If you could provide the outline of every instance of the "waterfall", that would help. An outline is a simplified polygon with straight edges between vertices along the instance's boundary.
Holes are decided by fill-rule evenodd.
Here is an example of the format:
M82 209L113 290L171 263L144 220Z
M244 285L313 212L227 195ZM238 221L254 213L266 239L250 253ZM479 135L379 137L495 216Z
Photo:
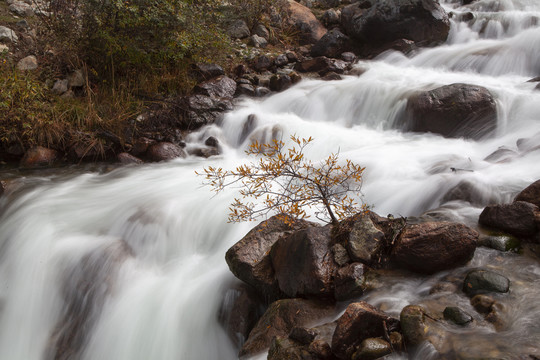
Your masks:
M218 360L236 359L238 353L217 321L224 291L236 282L225 265L224 252L255 224L227 224L228 207L235 195L235 188L214 196L195 173L210 165L231 168L247 160L244 151L252 140L267 141L275 136L287 140L290 134L314 138L314 143L306 149L306 156L317 161L335 152L366 167L361 199L381 215L419 216L426 213L474 225L482 208L490 202L510 202L517 192L540 177L540 93L529 79L540 75L540 3L535 0L479 0L465 7L449 0L442 5L454 14L448 43L407 56L388 50L372 61L361 61L354 65L366 71L360 76L347 76L341 81L305 80L286 91L261 100L245 99L217 125L212 125L190 135L188 142L198 142L212 134L222 143L223 155L206 159L190 157L159 164L120 168L106 173L64 173L53 175L29 174L18 180L19 189L0 199L0 359L18 360L65 359L104 360ZM486 87L496 98L498 121L495 135L482 140L444 138L438 135L403 132L399 120L412 93L454 83L468 83ZM393 288L393 293L374 293L368 300L380 304L383 298L393 298L395 311L418 298L413 291L423 280L414 279L405 289ZM476 189L479 199L476 203L447 197L449 192L464 181ZM538 283L540 268L527 263L522 265ZM502 148L509 156L493 160L487 157ZM256 119L242 139L247 117L253 114ZM537 341L539 331L521 341ZM529 332L532 324L528 324L515 338ZM531 319L520 313L515 315L525 323ZM490 256L481 251L477 263Z

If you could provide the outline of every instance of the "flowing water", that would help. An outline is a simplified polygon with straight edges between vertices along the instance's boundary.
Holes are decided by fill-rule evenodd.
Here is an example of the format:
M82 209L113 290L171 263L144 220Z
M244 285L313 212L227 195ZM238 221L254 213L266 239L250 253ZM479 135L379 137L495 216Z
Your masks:
M25 175L17 181L17 189L0 199L0 359L13 360L61 359L110 360L236 359L237 352L216 320L224 292L235 282L224 261L224 252L255 224L227 224L227 208L235 194L232 190L214 197L193 172L209 165L230 168L246 160L243 152L251 139L268 140L273 136L312 136L316 141L305 151L315 161L335 152L366 167L362 199L381 215L424 216L454 220L474 225L481 210L489 202L510 202L517 192L540 177L540 102L540 93L528 79L540 75L540 3L536 0L479 0L468 6L447 2L442 5L454 13L450 37L444 45L407 56L396 52L386 52L373 61L360 62L357 66L366 70L363 76L328 82L307 80L290 89L261 101L245 100L217 126L210 126L190 136L193 143L215 135L223 146L223 155L205 160L197 158L180 159L166 163L122 168L105 173ZM469 266L493 267L513 281L505 330L497 332L486 323L469 330L451 329L451 342L468 353L508 358L523 353L538 355L540 307L536 300L540 295L540 265L534 257L508 254L480 248ZM497 133L492 138L476 141L402 132L398 119L406 104L407 96L416 90L463 82L487 87L496 98L498 115ZM449 274L445 273L427 277L389 275L387 285L365 296L366 300L395 315L407 304L445 299L429 294L429 288ZM475 189L475 201L449 198L446 193L464 181ZM254 113L258 119L245 139L240 138L247 117ZM451 300L473 313L465 297L455 293ZM509 150L497 161L484 159L502 147ZM429 359L432 350L424 347L416 356L420 359Z

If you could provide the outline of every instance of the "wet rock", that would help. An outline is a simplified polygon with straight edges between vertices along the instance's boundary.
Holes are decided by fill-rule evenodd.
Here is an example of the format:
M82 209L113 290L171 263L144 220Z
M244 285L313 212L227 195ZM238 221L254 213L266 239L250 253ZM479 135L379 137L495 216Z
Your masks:
M250 356L259 353L269 347L273 338L278 336L285 339L294 327L309 326L320 320L333 314L334 310L333 306L329 306L319 302L302 299L286 299L273 302L268 309L257 323L251 332L248 339L240 351L240 356Z
M321 340L316 340L309 344L308 349L309 353L313 355L317 360L331 360L335 359L335 358L332 353L331 348L328 342Z
M289 61L289 63L294 63L298 61L298 57L297 54L291 51L287 51L285 54L287 57Z
M6 187L5 183L4 181L0 181L0 198L5 193Z
M140 137L134 142L131 150L131 154L135 156L140 156L145 154L148 149L148 147L156 142L157 141L144 137Z
M505 326L504 315L506 311L505 307L500 303L496 301L491 297L483 294L479 294L474 296L471 300L471 304L481 315L482 313L487 321L493 324L496 330L502 330Z
M294 28L299 32L301 44L312 44L316 42L325 34L327 30L311 11L310 9L292 0L288 0L287 10L288 14L287 19L288 24Z
M347 266L340 268L337 272L334 283L335 287L334 294L335 299L339 301L347 300L361 296L365 288L365 279L366 265L358 263L354 263Z
M494 203L498 200L495 193L492 188L483 184L468 180L464 180L447 192L442 199L443 203L457 200L469 202L471 205L480 206L484 206L487 204Z
M266 299L274 300L280 297L281 293L275 275L270 256L270 251L275 242L284 235L296 230L308 227L310 223L306 221L290 219L286 222L280 216L274 216L267 220L262 222L228 250L225 257L230 270L236 277L252 286Z
M226 75L222 67L216 64L208 63L197 63L192 66L192 70L195 75L199 81L206 81L216 77Z
M253 289L244 284L240 284L234 288L228 290L225 294L221 308L219 318L220 322L223 326L232 341L237 348L241 348L245 342L249 334L265 311L263 300L259 298Z
M475 295L471 300L471 304L479 313L483 314L487 314L490 312L495 301L492 297L486 295L480 294L479 295Z
M378 338L370 338L366 339L361 343L358 351L354 353L351 359L354 360L372 360L380 358L393 352L390 343L382 339Z
M272 67L273 65L273 60L269 57L265 55L261 55L261 56L256 57L251 64L254 70L258 72L262 72Z
M219 142L218 139L213 136L209 136L205 141L205 145L211 147L217 148L219 146Z
M147 151L146 156L149 160L154 162L165 161L171 160L177 158L185 158L187 155L183 149L179 146L172 143L166 142L159 142L149 146Z
M212 156L216 156L220 154L220 152L217 148L211 147L193 147L188 150L189 155L206 158L208 158Z
M255 88L255 96L259 97L263 97L269 95L271 92L272 91L268 88L263 86L259 86Z
M499 163L506 162L518 156L519 154L513 150L503 147L501 147L494 152L489 155L485 158L482 160L492 163Z
M502 235L497 236L485 236L480 239L480 245L504 252L509 251L517 251L520 247L520 243L518 239L512 236Z
M117 158L118 162L125 165L134 164L142 164L143 162L142 160L128 153L124 152L123 152L119 154L118 153Z
M427 91L420 92L410 97L407 104L405 117L407 130L417 132L432 132L448 137L461 137L477 139L489 136L495 130L497 123L497 112L494 98L486 88L480 86L465 84L451 84Z
M250 36L250 31L245 21L241 20L236 20L229 26L227 30L227 34L233 39L242 39L246 38Z
M540 207L540 180L537 180L519 193L514 200L515 201L522 201L526 202L531 203L539 207Z
M9 28L4 26L0 26L0 43L3 42L10 42L15 43L19 40L16 34L13 30Z
M344 246L338 243L333 245L331 249L334 256L334 261L341 267L345 265L350 262L350 258L347 251Z
M347 36L337 29L332 29L325 34L321 39L314 44L311 50L311 56L316 57L323 56L331 58L337 58L340 54L349 50L350 48L349 41L349 37Z
M369 265L378 263L386 246L385 239L385 233L375 225L374 221L371 216L362 214L350 218L343 221L340 225L343 229L338 240L344 244L352 260L364 263Z
M462 326L472 322L473 318L468 314L459 308L457 307L446 307L444 310L443 315L446 320Z
M353 354L365 339L377 337L381 337L390 332L396 330L399 326L399 320L393 318L384 313L367 303L363 302L357 302L349 305L343 315L338 319L336 328L333 336L331 345L333 353L340 359L350 359Z
M392 252L392 259L401 267L417 272L430 274L443 270L452 268L467 263L473 256L477 245L478 233L472 229L462 224L441 222L429 222L420 224L406 226L399 237Z
M355 61L356 61L357 58L355 54L351 52L345 52L341 54L341 59L347 62L351 63Z
M232 99L236 91L236 82L232 79L226 76L219 76L219 77L206 81L195 86L194 91L195 93L211 97L212 98L223 98Z
M239 96L243 95L245 96L252 97L256 96L256 93L255 88L253 85L249 84L240 84L237 86L237 90L236 95Z
M486 227L499 230L515 236L530 237L534 236L537 233L538 229L536 217L539 212L539 208L535 205L528 202L517 201L510 204L494 205L487 206L480 215L479 220L479 224Z
M468 272L465 278L463 286L463 290L467 295L472 296L479 294L489 293L492 292L505 293L509 291L510 281L502 275L492 271L486 270L473 270Z
M34 70L38 68L38 64L37 59L35 56L31 55L20 60L17 64L17 69L21 71L29 71Z
M331 73L328 73L321 78L321 80L328 81L333 81L342 80L342 79L341 75L337 74L333 72L329 72Z
M393 0L382 2L373 2L361 1L345 7L342 11L341 22L346 33L353 38L358 41L359 45L384 49L383 45L404 38L423 46L444 42L448 36L450 24L447 14L437 1L429 0Z
M230 98L216 98L204 95L191 95L182 99L183 104L180 107L180 118L176 115L177 120L176 120L175 124L179 129L186 130L194 130L199 128L202 126L214 123L221 117L224 111L232 110L233 106Z
M30 168L49 166L60 160L60 154L55 150L39 146L37 146L30 149L26 152L21 160L20 165L21 167Z
M531 137L527 138L521 138L516 141L516 145L519 151L523 153L528 153L540 149L540 133L537 133Z
M272 247L270 254L273 268L281 291L289 297L302 297L319 295L330 296L334 293L333 280L338 265L334 262L330 246L330 227L310 226L309 227L295 231L289 235L281 237Z

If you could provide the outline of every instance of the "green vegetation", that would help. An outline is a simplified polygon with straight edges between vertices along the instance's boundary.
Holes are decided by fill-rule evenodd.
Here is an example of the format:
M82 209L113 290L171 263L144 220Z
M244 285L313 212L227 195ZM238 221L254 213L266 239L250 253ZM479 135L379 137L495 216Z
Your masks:
M252 143L246 153L258 157L259 161L239 166L234 170L210 167L204 169L205 184L211 186L216 193L232 186L239 186L241 198L236 198L230 208L229 221L236 222L254 220L274 212L280 215L286 222L292 219L309 217L305 210L307 208L314 208L316 217L328 223L337 224L339 220L367 209L366 205L360 205L353 197L361 194L362 175L364 168L346 159L342 164L338 160L338 154L332 154L317 165L304 157L304 149L312 142L313 138L303 139L291 136L294 147L286 149L283 141L274 140L269 144ZM262 199L259 205L251 200Z

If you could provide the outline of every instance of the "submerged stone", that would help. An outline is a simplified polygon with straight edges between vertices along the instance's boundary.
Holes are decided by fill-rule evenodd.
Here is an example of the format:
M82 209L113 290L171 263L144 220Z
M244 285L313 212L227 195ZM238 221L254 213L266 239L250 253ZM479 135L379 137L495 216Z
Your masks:
M509 279L498 273L487 270L471 270L466 277L463 286L463 291L470 296L486 293L493 292L505 293L509 291L510 282Z
M465 325L471 322L472 322L473 318L468 314L459 308L457 307L446 307L444 310L443 314L445 319L454 323L458 325Z

